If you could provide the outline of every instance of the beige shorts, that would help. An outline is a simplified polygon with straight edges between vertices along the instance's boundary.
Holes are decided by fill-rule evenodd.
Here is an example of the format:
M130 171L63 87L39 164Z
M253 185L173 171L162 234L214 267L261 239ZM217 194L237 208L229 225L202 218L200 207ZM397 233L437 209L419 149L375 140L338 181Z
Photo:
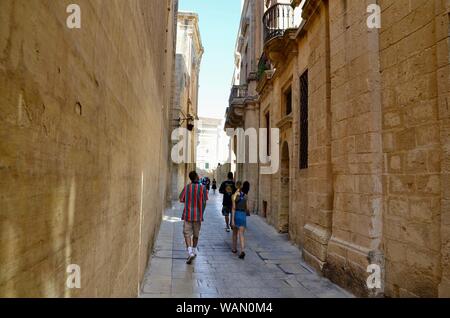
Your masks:
M198 238L200 233L201 227L201 222L185 222L183 228L183 233L185 237L189 238L193 236L194 238Z

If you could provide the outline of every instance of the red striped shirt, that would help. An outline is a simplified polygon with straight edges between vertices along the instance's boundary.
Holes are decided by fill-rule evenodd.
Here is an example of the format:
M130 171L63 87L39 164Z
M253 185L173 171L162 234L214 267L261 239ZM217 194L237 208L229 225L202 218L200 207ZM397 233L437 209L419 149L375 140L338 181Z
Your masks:
M205 186L198 183L191 183L184 188L180 195L180 202L184 203L184 207L182 219L183 220L191 222L203 222L204 212L205 206L208 199L208 193Z

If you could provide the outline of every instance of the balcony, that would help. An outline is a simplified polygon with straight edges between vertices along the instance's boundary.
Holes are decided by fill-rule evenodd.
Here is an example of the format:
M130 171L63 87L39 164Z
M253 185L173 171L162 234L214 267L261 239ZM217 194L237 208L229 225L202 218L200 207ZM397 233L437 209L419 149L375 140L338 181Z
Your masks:
M243 127L244 119L244 114L245 102L248 97L248 85L234 85L231 90L229 101L229 107L227 108L226 115L225 129L230 128L236 128Z
M290 29L295 28L295 18L294 9L288 4L275 4L267 10L263 17L264 37L265 44L266 43L275 38L283 36L286 30Z
M243 104L243 100L247 97L248 88L247 85L234 85L231 90L229 101L230 106L234 104Z
M264 43L264 52L268 59L273 63L276 68L279 63L283 63L288 59L288 55L295 52L295 41L297 29L299 25L299 17L296 15L302 11L295 10L290 4L275 4L267 10L263 17Z

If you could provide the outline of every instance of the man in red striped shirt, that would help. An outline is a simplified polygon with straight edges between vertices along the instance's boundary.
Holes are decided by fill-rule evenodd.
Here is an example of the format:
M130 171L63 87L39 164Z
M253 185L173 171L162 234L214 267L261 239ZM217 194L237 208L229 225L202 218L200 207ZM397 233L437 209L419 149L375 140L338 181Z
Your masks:
M184 221L183 232L188 252L187 264L191 264L193 259L197 256L198 250L197 248L201 226L204 219L204 212L208 198L208 193L205 187L199 182L199 178L196 172L192 171L189 175L191 182L190 184L186 185L180 195L180 202L184 203L184 209L182 219Z

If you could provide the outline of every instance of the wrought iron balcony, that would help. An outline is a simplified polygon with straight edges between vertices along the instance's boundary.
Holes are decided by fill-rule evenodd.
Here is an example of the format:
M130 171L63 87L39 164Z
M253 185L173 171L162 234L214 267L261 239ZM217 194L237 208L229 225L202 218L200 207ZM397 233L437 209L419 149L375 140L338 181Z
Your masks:
M231 92L229 100L229 104L232 105L232 104L236 103L237 100L243 99L247 97L247 93L248 89L247 85L234 85L231 90Z
M264 35L264 39L266 43L272 39L284 35L285 30L295 27L295 22L294 9L288 4L275 4L267 10L263 17Z

